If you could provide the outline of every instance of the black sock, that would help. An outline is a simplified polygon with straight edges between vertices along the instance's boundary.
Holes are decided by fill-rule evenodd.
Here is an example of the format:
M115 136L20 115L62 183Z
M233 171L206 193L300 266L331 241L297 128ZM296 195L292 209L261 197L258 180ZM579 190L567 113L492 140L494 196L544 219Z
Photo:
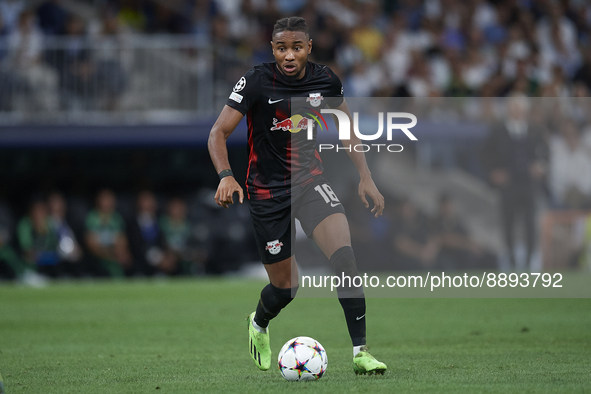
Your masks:
M365 320L366 307L365 298L339 298L339 301L344 311L349 333L352 341L353 346L361 346L366 344L366 318Z
M344 312L350 336L354 346L361 346L366 344L366 321L365 317L366 311L366 306L363 288L353 286L353 278L358 275L355 258L353 250L350 246L346 246L337 250L331 257L330 261L336 275L344 281L337 289L339 300ZM343 280L347 277L351 279L347 281Z
M278 315L280 311L292 301L292 293L295 298L298 287L285 289L276 287L270 283L264 287L261 293L260 299L256 309L256 313L254 319L257 324L261 327L268 327L269 321Z

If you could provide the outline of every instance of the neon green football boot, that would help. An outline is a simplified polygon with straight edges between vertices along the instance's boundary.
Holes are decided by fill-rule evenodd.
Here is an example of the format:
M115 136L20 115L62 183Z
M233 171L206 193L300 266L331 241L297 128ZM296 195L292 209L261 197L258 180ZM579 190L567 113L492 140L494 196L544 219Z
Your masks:
M267 326L267 333L261 333L254 327L252 323L256 312L252 312L247 319L249 336L249 350L252 358L258 368L264 371L268 370L271 365L271 355L269 329Z
M383 375L387 369L387 367L384 363L380 362L373 357L369 352L367 346L363 346L360 351L353 359L353 367L356 375L363 374L363 375L368 374L370 375L377 374Z

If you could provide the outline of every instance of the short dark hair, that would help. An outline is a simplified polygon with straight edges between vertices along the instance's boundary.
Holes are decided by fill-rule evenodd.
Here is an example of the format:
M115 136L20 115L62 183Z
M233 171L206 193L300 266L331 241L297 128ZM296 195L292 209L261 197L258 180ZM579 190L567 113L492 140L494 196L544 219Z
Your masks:
M305 33L309 38L309 29L304 18L295 16L283 18L277 21L273 27L272 38L277 34L284 31L296 31Z

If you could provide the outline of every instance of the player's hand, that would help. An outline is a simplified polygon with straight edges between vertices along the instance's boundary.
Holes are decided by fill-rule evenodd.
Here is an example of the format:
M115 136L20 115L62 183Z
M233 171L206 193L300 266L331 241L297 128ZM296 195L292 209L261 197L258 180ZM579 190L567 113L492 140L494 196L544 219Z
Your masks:
M229 205L234 203L233 198L234 193L239 193L239 201L242 205L243 201L243 190L233 176L225 176L220 182L217 189L215 196L214 196L216 204L227 209Z
M366 194L370 197L374 204L374 206L370 212L375 213L376 218L382 215L385 206L385 202L384 198L375 185L375 184L371 178L366 179L362 179L359 184L358 191L359 196L362 202L366 208L369 208L369 202L367 201Z

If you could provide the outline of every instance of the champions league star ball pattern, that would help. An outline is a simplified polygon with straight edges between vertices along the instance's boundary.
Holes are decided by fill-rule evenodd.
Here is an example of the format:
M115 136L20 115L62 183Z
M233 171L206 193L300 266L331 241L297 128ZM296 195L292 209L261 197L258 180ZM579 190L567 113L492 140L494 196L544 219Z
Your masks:
M288 340L280 351L278 358L279 369L283 377L289 381L310 381L319 379L323 375L327 368L327 355L325 350L319 342L309 337L298 337Z

